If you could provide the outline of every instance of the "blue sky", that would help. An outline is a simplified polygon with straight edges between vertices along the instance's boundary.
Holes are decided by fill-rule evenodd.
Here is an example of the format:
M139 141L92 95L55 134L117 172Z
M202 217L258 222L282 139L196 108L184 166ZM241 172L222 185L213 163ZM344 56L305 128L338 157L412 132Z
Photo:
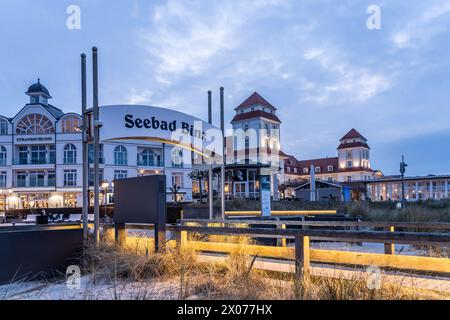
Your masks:
M282 121L282 147L284 151L301 159L335 156L339 138L354 127L367 137L372 148L372 167L381 169L386 174L397 174L401 154L406 154L409 175L450 174L450 168L450 0L413 1L409 0L320 0L238 0L110 1L91 0L87 1L0 0L0 28L2 39L0 83L1 114L13 116L27 101L24 92L39 76L55 98L50 102L65 111L79 111L80 92L79 55L95 45L100 49L100 104L138 103L168 107L206 119L206 91L213 89L216 111L219 87L224 85L226 92L227 123L232 119L234 108L255 90L277 107ZM381 30L370 30L366 27L367 7L372 4L381 6ZM81 8L81 30L71 30L66 27L67 7L74 4Z

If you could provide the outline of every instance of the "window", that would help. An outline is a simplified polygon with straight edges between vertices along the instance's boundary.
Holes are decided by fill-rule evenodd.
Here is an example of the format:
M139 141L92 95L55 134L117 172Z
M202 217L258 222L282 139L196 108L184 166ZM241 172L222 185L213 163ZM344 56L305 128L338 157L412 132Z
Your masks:
M173 172L172 175L172 186L176 185L177 186L181 188L183 188L183 173L181 172Z
M347 176L347 181L350 182L352 181L352 177L351 176Z
M21 119L19 123L17 124L16 129L16 134L47 134L54 133L54 126L52 122L46 117L40 114L29 114Z
M172 166L175 167L179 168L183 167L183 151L181 148L175 147L177 148L173 148L172 153Z
M296 172L297 174L297 168L295 167L293 169L295 174Z
M7 135L8 133L8 127L9 123L8 121L4 119L0 119L0 135Z
M329 177L327 178L328 182L333 182L333 177Z
M53 187L56 186L56 175L54 171L50 171L47 173L48 181L48 185L49 187Z
M44 146L32 146L31 149L31 164L46 164L46 153L47 155L46 147Z
M94 159L93 144L89 144L88 147L88 161L91 165L94 161ZM100 144L99 147L99 163L102 164L104 163L103 150L103 144Z
M290 173L291 172L291 168L289 167L287 167L287 172Z
M151 167L155 166L155 157L156 159L157 166L161 166L160 161L160 155L156 155L153 150L149 148L144 148L138 155L138 166L146 166Z
M349 168L353 167L353 163L350 159L350 161L347 161L347 167Z
M0 188L6 188L7 182L7 173L6 171L2 171L1 173L0 171Z
M64 170L64 186L67 187L72 186L76 186L77 184L77 170L73 169L69 170Z
M5 147L4 146L0 146L0 166L5 166L6 164L7 155L7 151Z
M18 156L19 164L21 165L28 164L28 148L25 146L20 146L18 150Z
M319 167L315 167L315 171L316 173L320 173L321 172L321 168Z
M33 171L29 172L29 180L30 178L29 185L31 187L44 187L45 185L45 172L41 171Z
M80 132L81 120L79 117L75 116L68 116L64 118L62 122L62 133L76 133Z
M327 172L333 172L334 170L334 166L330 165L332 166L328 166L327 170L329 171Z
M128 175L128 171L124 170L115 170L114 173L114 180L126 179Z
M127 149L123 146L117 146L114 151L114 161L115 165L122 166L126 166L127 164Z
M88 182L89 186L94 186L94 173L93 168L91 168L89 169ZM102 168L100 168L98 173L99 181L99 186L103 180L104 182L103 176L104 176L103 172L104 172Z
M303 172L304 174L308 174L309 173L309 169L307 168L303 168Z
M23 171L18 171L20 172L17 172L16 180L17 187L26 187L26 185L27 173Z
M77 155L76 146L72 144L67 144L64 148L64 164L75 164L76 162Z

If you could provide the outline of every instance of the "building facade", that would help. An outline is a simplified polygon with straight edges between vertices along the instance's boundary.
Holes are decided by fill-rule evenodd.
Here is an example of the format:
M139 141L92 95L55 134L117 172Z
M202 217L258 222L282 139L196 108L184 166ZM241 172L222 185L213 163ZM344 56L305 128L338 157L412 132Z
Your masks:
M29 96L29 102L13 117L0 116L0 210L28 208L63 207L82 207L82 138L79 128L82 122L80 115L73 113L65 113L47 102L52 98L48 90L39 81L30 86L25 94ZM167 200L192 201L192 182L188 175L192 168L190 155L185 155L183 150L167 145L143 141L127 141L125 142L105 142L100 144L100 166L101 196L100 203L108 203L112 200L114 180L142 175L157 174L166 174ZM89 145L89 161L92 165L93 156L92 145ZM88 182L93 185L93 170L91 165ZM176 184L178 193L173 193L171 189Z
M366 138L360 134L357 130L352 129L340 139L340 143L337 149L337 156L317 159L303 160L298 160L293 156L288 156L284 162L284 184L290 184L302 181L309 180L311 175L310 171L313 166L316 179L331 182L346 182L371 180L381 176L380 172L372 169L370 158L370 148Z
M259 199L260 177L261 172L267 172L271 177L271 193L274 198L278 198L278 188L282 175L280 156L280 128L281 122L277 115L277 109L259 94L255 92L243 102L235 108L235 115L231 122L233 135L227 138L226 149L226 168L225 193L228 198L236 198Z

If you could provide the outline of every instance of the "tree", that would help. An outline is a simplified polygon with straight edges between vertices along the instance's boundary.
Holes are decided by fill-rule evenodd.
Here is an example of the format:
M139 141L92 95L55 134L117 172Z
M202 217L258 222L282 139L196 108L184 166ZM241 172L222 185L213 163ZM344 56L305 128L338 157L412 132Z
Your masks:
M172 193L175 203L178 203L178 199L177 195L179 194L178 192L181 188L181 187L175 184L175 185L172 186L174 187L170 187L170 189Z
M194 181L198 181L199 186L200 202L203 202L203 196L202 198L203 193L202 188L202 182L208 180L209 175L208 171L195 170L195 171L190 172L188 175L189 178ZM211 192L211 190L208 191Z

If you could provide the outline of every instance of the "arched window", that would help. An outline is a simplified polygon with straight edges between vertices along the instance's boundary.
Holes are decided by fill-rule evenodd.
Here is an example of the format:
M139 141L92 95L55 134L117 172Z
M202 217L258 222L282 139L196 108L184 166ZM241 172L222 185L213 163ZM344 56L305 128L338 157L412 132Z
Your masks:
M142 150L140 154L139 165L142 166L154 166L155 154L152 149L148 148L146 148Z
M76 164L77 153L76 146L73 144L67 144L64 148L64 164Z
M62 133L76 133L80 132L81 120L79 117L75 116L66 116L62 121Z
M117 146L114 151L114 153L115 165L122 166L127 165L127 149L123 146Z
M8 121L4 119L0 119L0 135L7 135L8 133L8 129L9 123Z
M16 126L16 134L47 134L54 133L54 126L52 122L48 118L43 115L39 114L29 114L22 118Z
M0 146L0 164L1 166L5 166L6 164L7 155L7 151L5 147L4 146Z

